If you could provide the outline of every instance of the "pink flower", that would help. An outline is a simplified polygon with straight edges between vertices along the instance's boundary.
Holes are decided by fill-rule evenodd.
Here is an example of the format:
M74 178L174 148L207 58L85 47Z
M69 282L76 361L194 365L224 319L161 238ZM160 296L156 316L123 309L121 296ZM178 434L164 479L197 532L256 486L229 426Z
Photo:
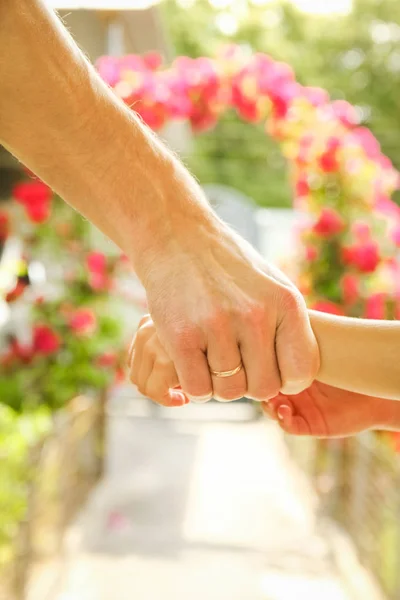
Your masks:
M352 305L358 300L360 295L359 286L359 279L356 275L350 274L346 274L342 277L341 284L342 291L345 303L348 305Z
M358 124L359 120L357 112L355 108L351 104L346 101L342 100L337 100L331 103L331 107L334 114L344 126L351 128Z
M400 247L400 225L396 225L396 226L392 232L392 238L397 247Z
M36 353L45 355L49 355L53 354L58 351L61 345L61 339L57 332L53 331L49 326L44 325L40 326L35 326L33 332L33 348Z
M371 296L367 299L365 308L365 312L364 316L368 319L385 319L386 307L386 302L387 296L383 293L378 293Z
M91 288L96 291L105 291L111 289L111 280L107 274L99 273L91 273L89 277L89 281L88 282Z
M330 237L339 233L342 232L345 226L345 222L342 218L333 208L324 207L318 220L313 227L313 232L323 237Z
M81 335L86 335L94 332L97 325L97 321L96 316L92 310L83 308L75 310L69 318L69 326L76 334Z
M153 71L157 70L162 64L163 60L161 54L157 52L153 51L152 52L148 52L142 56L143 60L143 61L146 67Z
M329 97L328 93L324 89L317 87L302 87L302 93L309 102L315 107L317 107L325 104L329 101Z
M332 314L342 316L345 314L342 308L338 305L328 300L321 300L314 303L311 307L313 310Z
M371 228L369 224L365 222L361 221L357 221L353 223L351 230L357 241L362 244L366 242L370 239L371 235Z
M353 136L356 140L362 147L369 158L374 159L378 158L381 154L380 144L370 130L365 127L358 127L353 130Z
M118 60L116 57L108 56L104 56L99 58L96 62L96 66L99 73L102 78L106 83L112 87L120 80L120 68Z
M103 253L99 252L92 252L87 255L86 261L88 268L90 272L95 274L102 273L106 270L107 265L107 261L106 257Z

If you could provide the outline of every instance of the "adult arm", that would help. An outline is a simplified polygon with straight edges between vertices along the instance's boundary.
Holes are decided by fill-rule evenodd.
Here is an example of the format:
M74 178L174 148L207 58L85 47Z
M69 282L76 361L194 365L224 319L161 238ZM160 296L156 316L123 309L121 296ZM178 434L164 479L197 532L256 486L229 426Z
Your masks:
M0 0L0 142L51 186L62 197L110 237L129 257L146 290L150 309L162 341L176 366L183 389L191 396L209 398L212 392L222 399L234 399L246 394L261 399L274 396L278 390L299 391L310 383L318 367L318 352L304 303L297 291L281 273L268 265L238 236L216 217L209 207L198 185L178 160L140 120L114 96L85 58L57 17L39 0ZM211 378L209 369L223 371L235 368L241 359L246 367L233 377L225 379Z

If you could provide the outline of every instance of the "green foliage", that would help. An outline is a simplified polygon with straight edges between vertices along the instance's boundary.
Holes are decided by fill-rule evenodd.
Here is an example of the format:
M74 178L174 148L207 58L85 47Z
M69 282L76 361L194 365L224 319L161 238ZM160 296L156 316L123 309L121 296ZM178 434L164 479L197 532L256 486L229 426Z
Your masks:
M0 569L12 559L12 542L14 541L18 525L25 516L27 505L27 490L33 474L33 466L29 469L29 454L33 446L38 443L50 431L51 421L48 410L42 408L34 412L18 415L8 407L0 404L0 512L1 516L0 523Z

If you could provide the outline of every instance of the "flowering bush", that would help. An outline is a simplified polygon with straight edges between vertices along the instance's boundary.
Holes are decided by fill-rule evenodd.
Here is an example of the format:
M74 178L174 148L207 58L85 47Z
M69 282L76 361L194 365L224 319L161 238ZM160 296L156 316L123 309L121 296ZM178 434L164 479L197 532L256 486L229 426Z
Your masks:
M331 101L325 90L299 85L290 67L263 54L248 55L239 46L229 46L215 58L177 58L170 67L162 68L159 60L150 67L145 59L134 55L120 58L104 57L98 61L98 68L101 75L123 101L134 108L149 126L158 131L170 120L187 119L196 132L212 127L225 110L233 108L248 122L266 121L266 132L278 142L287 161L292 185L294 206L305 216L299 235L303 246L296 280L311 307L329 312L378 318L397 318L399 293L397 249L400 243L400 209L391 201L391 194L399 186L399 176L388 158L381 153L379 143L368 129L359 126L356 108L342 100Z
M31 179L15 186L13 194L15 200L2 215L7 226L5 240L12 230L24 239L23 257L10 267L14 275L3 296L10 307L23 305L29 308L24 323L24 334L21 339L20 331L9 331L0 354L0 401L18 411L32 411L42 404L53 410L61 408L77 395L103 389L122 376L126 353L122 336L122 326L117 318L106 314L113 309L109 293L113 286L120 259L92 250L88 223L53 194L44 183ZM38 284L29 275L33 263L40 263L45 270L47 280Z

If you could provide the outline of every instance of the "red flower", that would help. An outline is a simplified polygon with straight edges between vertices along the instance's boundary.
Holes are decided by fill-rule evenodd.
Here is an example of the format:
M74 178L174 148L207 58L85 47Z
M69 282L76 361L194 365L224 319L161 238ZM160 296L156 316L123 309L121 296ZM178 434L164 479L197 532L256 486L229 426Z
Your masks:
M97 325L97 321L96 316L92 310L81 308L83 309L78 309L70 316L69 321L69 326L76 334L81 335L86 335L92 333L95 329Z
M97 365L101 367L112 367L116 364L117 356L115 352L104 352L100 355L99 355L96 361Z
M46 355L50 355L58 351L61 345L61 339L59 335L48 326L44 325L40 326L35 326L33 333L33 348L36 353Z
M51 189L44 183L40 181L30 181L26 182L23 182L16 185L13 190L13 196L17 201L25 206L35 204L49 203L51 199L52 193Z
M318 252L315 246L307 246L305 250L306 252L306 259L308 262L312 262L316 260L318 256Z
M23 205L30 220L36 223L43 223L50 217L50 204L52 195L52 191L47 185L40 181L30 181L17 184L14 188L13 195L17 202Z
M298 179L296 183L295 194L296 192L296 197L303 197L308 195L310 191L310 188L308 184L307 178L303 176Z
M10 345L10 348L16 358L20 359L24 363L28 363L31 361L33 354L31 345L22 345L15 339L13 339Z
M315 224L313 228L313 232L323 237L330 237L339 233L343 230L345 225L344 221L340 215L332 208L327 207L323 208L320 216L318 220Z
M25 206L27 215L30 220L35 223L43 223L49 219L50 215L50 204L44 203L42 204L36 204L29 205Z
M335 315L344 316L345 314L342 308L338 305L328 300L322 300L314 303L311 307L313 310L321 312L328 313Z
M381 259L379 253L378 245L372 241L365 242L367 243L352 246L343 249L343 260L345 264L351 264L358 268L362 273L371 273L375 271Z
M25 290L28 285L25 281L18 280L14 288L6 294L5 298L6 302L11 303L15 301L20 297L21 297Z
M387 296L383 293L378 293L369 297L366 302L365 313L365 318L370 319L378 319L380 320L385 319L386 307L386 302Z
M340 147L341 143L339 139L340 138L332 137L327 141L327 149L321 156L319 160L319 164L322 171L329 173L334 172L339 170L339 163L337 157L337 152Z
M9 219L8 215L4 212L0 212L0 242L4 242L7 237L8 237L9 233Z
M357 276L349 273L350 274L346 274L342 277L341 284L342 291L345 303L351 305L355 303L358 299L360 294L359 289L359 280Z
M103 273L106 269L107 265L107 261L106 257L103 253L99 252L92 252L88 254L86 261L88 269L92 273Z
M115 375L115 384L119 384L124 382L126 377L126 373L124 369L122 367L118 367L116 370Z

